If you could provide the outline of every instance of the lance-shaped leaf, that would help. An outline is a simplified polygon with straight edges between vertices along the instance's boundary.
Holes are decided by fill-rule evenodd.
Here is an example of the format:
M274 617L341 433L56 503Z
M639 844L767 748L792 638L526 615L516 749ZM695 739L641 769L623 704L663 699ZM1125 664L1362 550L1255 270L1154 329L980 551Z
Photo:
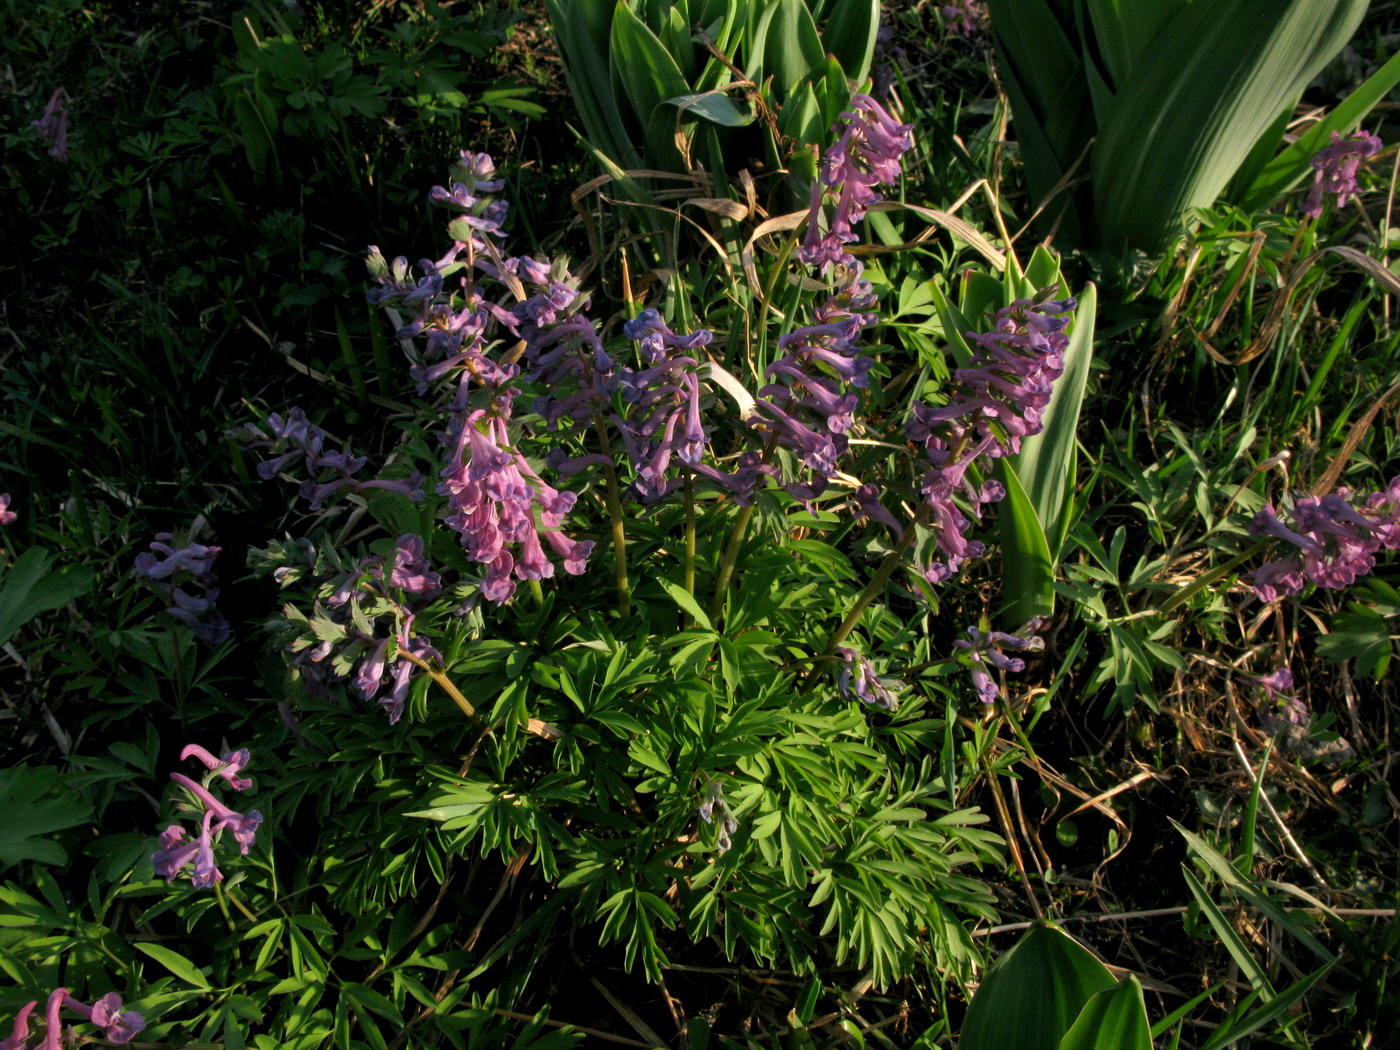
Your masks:
M1152 1036L1141 985L1135 977L1130 976L1113 987L1097 993L1088 1001L1065 1037L1060 1041L1058 1050L1152 1050Z
M958 1044L961 1050L1059 1050L1062 1041L1092 996L1115 987L1116 981L1101 961L1062 930L1050 923L1037 923L1004 955L991 966L970 1005Z
M1352 35L1366 8L1367 0L1221 0L1186 5L1157 35L1116 95L1100 127L1092 164L1094 204L1100 242L1111 249L1135 248L1157 252L1179 231L1189 210L1213 203L1246 160L1258 140Z

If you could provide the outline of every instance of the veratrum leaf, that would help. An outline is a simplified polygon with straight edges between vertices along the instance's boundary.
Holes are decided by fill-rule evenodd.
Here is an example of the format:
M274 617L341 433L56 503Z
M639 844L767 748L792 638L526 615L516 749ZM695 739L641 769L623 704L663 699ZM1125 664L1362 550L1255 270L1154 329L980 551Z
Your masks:
M1020 453L1013 458L1018 477L1043 526L1051 554L1057 553L1069 528L1065 513L1068 489L1075 481L1077 454L1076 436L1083 399L1090 371L1096 320L1096 287L1088 283L1078 298L1068 345L1064 355L1064 372L1055 383L1052 398L1043 416L1044 430L1023 440Z
M0 590L0 645L6 644L20 627L41 613L62 607L91 589L94 577L93 571L84 567L69 566L50 572L51 554L40 548L30 548L18 557L5 575Z
M59 844L43 837L52 832L80 824L92 816L91 806L61 781L57 769L49 766L16 766L0 770L0 811L4 816L0 823L0 868L16 865L26 859L53 865L61 865L67 862L67 853Z
M1115 979L1094 955L1053 924L1037 923L1004 955L993 964L971 1002L958 1045L960 1050L1056 1050L1092 997L1115 986Z
M1135 977L1130 976L1114 987L1095 994L1085 1006L1069 1031L1060 1042L1058 1050L1152 1050L1151 1032L1141 985Z
M820 35L804 0L774 0L765 15L758 34L762 41L762 52L757 76L752 68L749 72L750 78L761 83L769 77L773 77L774 93L779 102L785 100L788 92L814 67L818 66L825 58Z
M690 88L675 61L655 34L633 13L624 0L617 1L612 25L610 71L614 94L626 98L639 124L647 128L655 109L667 99L690 93ZM674 148L673 144L648 142L649 151L652 157L666 155L666 149L657 149L658 145Z
M1321 148L1329 143L1331 132L1348 133L1355 130L1367 113L1400 82L1400 53L1397 53L1322 120L1286 148L1263 168L1240 199L1241 206L1252 211L1268 207L1311 172L1311 159Z
M879 27L880 11L880 0L842 0L835 7L822 29L821 43L827 53L833 54L852 82L859 87L869 74Z
M1092 181L1100 241L1112 250L1134 247L1150 253L1159 250L1180 229L1189 209L1208 206L1221 194L1261 136L1355 32L1369 0L1218 0L1187 5L1159 32L1116 95L1099 128L1092 164Z
M545 0L551 25L564 60L564 69L571 93L577 105L590 141L594 147L624 167L641 160L638 128L628 126L615 96L609 71L609 51L614 0Z
M999 507L999 528L1003 549L1003 579L1007 604L1002 615L1003 622L1015 626L1035 616L1049 616L1054 610L1054 565L1043 524L1028 497L1009 457L999 460L1006 497Z

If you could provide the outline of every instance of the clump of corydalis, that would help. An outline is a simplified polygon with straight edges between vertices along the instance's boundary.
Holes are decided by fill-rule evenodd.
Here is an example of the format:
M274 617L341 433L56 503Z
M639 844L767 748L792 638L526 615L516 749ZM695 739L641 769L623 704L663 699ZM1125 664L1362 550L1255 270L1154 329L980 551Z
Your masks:
M421 537L407 533L399 537L388 560L375 556L363 559L355 570L334 584L315 620L309 624L310 633L296 639L290 647L304 665L329 666L332 672L343 677L354 671L351 683L365 701L377 700L393 725L402 717L413 671L424 662L441 662L441 656L428 639L414 632L415 621L420 612L443 592L441 577L429 564ZM317 682L324 676L311 672L308 677Z
M309 501L311 511L319 511L334 492L345 490L359 494L372 490L395 492L416 502L422 500L422 476L416 472L403 479L360 480L354 477L367 463L366 457L355 457L349 449L331 450L326 447L329 435L324 429L310 422L301 408L293 407L285 418L274 412L267 417L266 429L250 422L228 434L247 448L266 448L272 457L258 464L257 471L260 478L267 480L300 467L306 476L300 485L300 495Z
M1400 476L1395 477L1385 489L1353 502L1348 489L1342 488L1321 497L1307 496L1296 498L1286 512L1290 524L1285 525L1272 506L1266 506L1255 515L1247 529L1253 535L1277 540L1293 548L1287 556L1265 562L1251 576L1258 600L1266 602L1298 595L1308 583L1328 589L1342 589L1374 570L1376 554L1383 549L1393 550L1400 546Z
M988 672L988 668L1003 673L1017 673L1025 669L1024 659L1014 656L1007 656L1007 652L1039 651L1044 649L1044 639L1033 633L1039 629L1043 621L1038 616L1025 624L1015 633L983 630L975 627L967 627L968 640L955 640L952 645L966 651L960 661L970 668L971 679L979 700L986 703L996 702L1002 696L1000 684Z
M1302 209L1305 215L1315 219L1321 216L1323 209L1323 197L1324 193L1334 195L1337 207L1345 205L1350 195L1358 192L1359 186L1356 177L1361 161L1374 156L1384 147L1380 138L1363 130L1344 136L1338 132L1332 131L1330 144L1319 151L1312 160L1314 171L1314 181Z
M884 199L875 187L896 185L901 173L900 157L912 147L911 126L899 124L876 99L862 93L851 97L852 109L842 112L838 140L823 154L817 179L813 182L807 231L799 255L805 264L821 267L823 274L838 266L851 266L856 260L844 247L860 239L853 227L864 218L870 206ZM835 199L824 236L820 227L824 203Z
M1076 302L1075 298L1051 299L1048 291L1034 299L1021 299L998 311L989 333L966 333L974 348L969 365L954 372L951 399L945 406L916 405L906 430L910 439L923 446L932 466L919 485L930 508L930 525L941 555L924 570L931 583L948 579L965 560L982 555L983 545L966 537L969 521L962 508L979 520L983 505L1003 499L1005 492L998 482L980 482L980 458L997 458L1019 452L1022 440L1043 430L1043 414L1051 401L1054 382L1064 373L1064 354L1069 342L1067 331Z
M38 127L41 138L49 144L49 155L64 163L68 162L68 111L65 101L67 95L61 86L53 92L40 118L30 122L31 126Z
M837 647L834 654L845 663L838 678L838 690L845 699L855 698L867 704L893 712L898 709L898 700L877 673L871 661L853 650L845 647Z
M122 999L115 991L102 996L89 1006L74 998L66 987L53 989L48 998L45 1013L45 1027L42 1040L36 1043L40 1033L36 1031L32 1036L29 1030L29 1018L37 1005L37 999L20 1008L13 1025L11 1035L0 1043L0 1050L58 1050L90 1041L92 1037L78 1034L71 1026L64 1029L60 1012L66 1009L102 1029L102 1038L111 1043L120 1045L131 1042L146 1026L144 1018L136 1011L122 1011Z
M174 539L171 533L160 533L150 545L150 551L139 554L135 560L136 571L167 604L167 613L183 624L200 640L212 644L223 642L229 637L230 626L215 605L218 597L217 578L212 567L221 548L191 542L177 549L171 545Z
M246 815L233 810L215 797L209 789L215 779L221 779L235 792L253 786L251 781L238 775L248 764L251 756L246 748L228 752L217 758L198 745L187 745L181 753L181 759L196 758L209 770L202 784L178 772L171 773L170 778L186 790L186 799L179 808L197 817L200 830L193 838L180 824L170 824L160 836L161 849L152 855L152 862L157 875L171 882L187 867L191 867L191 880L194 888L209 888L224 878L215 862L214 845L226 828L238 844L240 853L246 855L254 844L256 831L263 818L257 810L250 810Z
M377 248L370 249L369 270L379 287L368 293L373 304L414 309L416 318L398 331L403 340L426 332L427 354L412 370L421 396L442 379L456 380L443 439L450 451L437 491L447 499L447 524L458 533L469 558L487 567L480 595L497 604L512 598L518 580L536 581L553 576L556 565L544 551L547 546L568 574L582 573L593 543L574 541L560 530L577 497L547 484L515 447L509 433L522 378L552 391L534 405L553 429L565 418L587 419L605 404L613 387L613 367L590 320L582 315L589 302L563 264L529 258L505 258L500 248L507 204L490 196L503 186L488 155L463 151L448 188L434 187L429 199L458 213L447 229L455 244L441 259L420 261L421 277L414 281L404 258L388 264ZM513 360L500 360L491 332L502 331L522 343L526 372Z

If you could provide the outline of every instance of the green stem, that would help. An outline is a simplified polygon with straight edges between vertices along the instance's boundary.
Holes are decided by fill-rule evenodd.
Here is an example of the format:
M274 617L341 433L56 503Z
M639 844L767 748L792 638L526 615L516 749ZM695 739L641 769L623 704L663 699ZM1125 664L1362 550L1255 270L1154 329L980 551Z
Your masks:
M721 559L716 576L714 596L709 614L712 624L718 624L739 552L755 509L755 504L751 503L741 508L731 532Z
M840 625L832 635L803 683L802 692L808 691L814 684L819 671L827 664L826 658L832 657L840 644L851 633L870 604L883 589L894 572L904 561L904 553L914 539L918 527L926 521L929 510L927 503L922 502L895 548L887 555Z
M628 576L624 520L617 476L611 443L602 413L595 413L594 420L602 454L605 458L606 499L610 518L612 541L615 555L616 577L620 614L624 619L630 615L630 588Z
M527 584L537 609L542 609L544 605L544 597L541 584L538 580L530 579Z
M684 494L686 521L686 539L684 569L684 588L693 598L695 591L696 557L696 537L695 510L693 488L693 475L687 470L684 476Z

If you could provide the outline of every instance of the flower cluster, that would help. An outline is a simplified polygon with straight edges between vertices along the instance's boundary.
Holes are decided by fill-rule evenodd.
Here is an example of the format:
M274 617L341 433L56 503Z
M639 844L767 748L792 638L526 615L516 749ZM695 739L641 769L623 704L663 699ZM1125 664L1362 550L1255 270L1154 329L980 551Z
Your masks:
M1282 541L1296 549L1286 557L1266 562L1251 575L1258 600L1268 602L1299 594L1307 583L1330 589L1342 589L1373 570L1378 551L1400 547L1400 475L1392 480L1384 491L1374 492L1353 504L1345 487L1321 497L1305 496L1297 498L1287 512L1290 524L1286 526L1270 505L1256 513L1248 527L1250 534Z
M254 843L256 831L263 818L256 809L244 814L236 812L218 800L208 789L213 779L222 779L233 791L241 791L253 786L251 781L238 775L248 764L251 755L246 748L228 752L217 758L198 745L187 745L181 753L181 759L196 758L209 770L203 785L180 773L171 773L170 778L183 787L199 806L200 833L192 839L180 824L170 824L160 836L161 849L151 856L156 873L170 882L187 866L192 865L191 879L194 888L209 888L224 877L215 864L213 842L226 828L233 835L241 854L246 855Z
M1307 726L1311 719L1306 703L1294 693L1294 681L1290 668L1282 667L1269 674L1252 680L1252 684L1264 695L1260 713L1261 722L1268 731L1276 731L1287 726Z
M942 558L931 563L924 573L932 583L948 579L966 559L982 555L984 545L966 538L969 522L959 505L959 497L975 519L980 517L981 506L1005 497L1000 483L979 484L968 475L979 457L995 458L1019 452L1022 439L1043 430L1043 414L1050 402L1054 382L1063 373L1068 323L1077 302L1072 298L1053 300L1045 292L1041 298L1019 300L998 311L990 333L966 333L976 346L969 366L954 371L955 397L944 407L917 405L906 429L911 440L923 445L932 466L920 482L922 492L931 510L931 524Z
M708 824L714 824L717 816L719 820L716 843L717 852L723 854L732 847L732 836L738 829L738 822L723 796L722 787L718 781L710 780L707 785L704 799L698 809L698 816Z
M65 102L66 92L59 86L52 94L40 118L30 122L32 126L37 127L43 140L49 144L49 154L62 162L67 162L69 158L67 146L68 138L68 112Z
M1384 147L1380 138L1363 130L1343 137L1339 132L1332 131L1330 144L1319 151L1312 160L1314 180L1302 209L1305 215L1315 219L1322 215L1324 193L1334 194L1339 207L1345 205L1350 195L1359 191L1356 175L1361 161L1374 156Z
M998 671L1014 673L1024 670L1025 664L1021 658L1006 655L1006 651L1019 652L1044 650L1044 639L1034 634L1044 621L1037 616L1021 627L1017 633L986 631L973 627L966 628L969 640L955 640L952 645L967 651L966 661L971 671L971 678L979 700L991 704L1002 697L1000 686L987 671L988 666Z
M70 1027L64 1030L60 1014L64 1008L104 1030L102 1036L108 1043L127 1044L147 1026L144 1018L136 1011L122 1011L122 999L115 991L102 996L89 1006L74 998L66 987L53 989L48 998L45 1013L45 1030L41 1041L33 1043L29 1027L29 1018L37 1005L37 999L23 1006L17 1015L9 1037L0 1042L0 1050L58 1050L89 1041L90 1037L80 1036Z
M447 524L458 532L469 558L488 567L480 594L498 604L513 597L517 580L538 580L552 576L556 567L543 550L547 544L570 574L582 573L593 543L573 540L559 531L577 496L548 485L515 448L509 432L522 369L512 360L492 359L488 337L497 328L518 338L528 370L527 378L552 392L533 406L552 428L566 417L586 419L605 405L614 387L613 367L592 324L583 314L589 302L561 262L549 264L528 257L504 258L499 247L507 205L489 196L503 186L488 155L463 151L448 188L434 187L430 199L459 213L447 228L455 244L441 260L420 260L421 278L413 282L406 259L387 263L377 248L371 248L369 271L379 287L368 293L374 305L411 307L417 316L397 333L404 341L426 332L426 357L410 370L421 396L437 381L455 376L457 385L444 438L451 451L437 488L448 504ZM504 286L513 302L495 302L484 290L486 281ZM456 289L447 288L446 278L459 274Z
M326 600L331 621L316 632L320 640L313 648L307 639L294 645L312 664L321 664L332 652L336 643L351 639L351 644L343 648L340 663L346 670L362 654L351 682L366 702L376 699L394 725L402 715L413 670L422 662L442 660L428 639L413 632L415 620L422 608L442 593L441 577L427 561L422 538L412 534L399 536L388 565L379 557L364 558L357 570L346 577ZM384 614L392 615L392 626L380 637L375 620ZM390 659L390 642L394 642L394 659ZM337 624L340 629L330 638L331 630Z
M900 157L912 147L911 126L898 124L877 100L866 94L852 95L852 109L840 115L845 125L837 142L824 153L811 193L810 216L800 257L807 265L820 265L824 274L836 266L851 266L856 261L844 246L860 239L853 227L863 219L870 206L883 199L876 186L896 186L901 172ZM824 236L819 223L824 201L834 194L836 199Z
M309 421L302 409L294 407L283 417L276 413L269 414L266 431L251 422L228 434L248 447L268 448L273 457L260 463L256 471L266 481L289 469L300 460L308 477L301 482L300 495L309 501L311 511L320 510L329 496L343 488L358 494L373 489L397 492L417 502L423 498L421 475L415 472L407 478L394 480L378 479L365 481L354 477L367 463L366 457L354 457L349 449L326 450L327 431Z
M838 679L838 689L845 699L856 698L867 704L893 712L898 709L898 700L877 674L873 665L869 659L846 647L836 647L835 654L845 663Z
M191 542L178 549L170 545L174 538L171 533L160 533L150 545L150 551L139 554L135 560L135 569L167 603L167 613L187 626L198 639L216 645L228 638L230 627L216 606L219 591L212 565L221 548Z
M959 0L953 3L945 3L940 6L940 13L944 22L950 33L957 33L969 38L974 36L987 17L985 5L979 0Z
M11 497L9 493L0 493L0 525L8 525L13 523L18 517L17 513L9 509Z

